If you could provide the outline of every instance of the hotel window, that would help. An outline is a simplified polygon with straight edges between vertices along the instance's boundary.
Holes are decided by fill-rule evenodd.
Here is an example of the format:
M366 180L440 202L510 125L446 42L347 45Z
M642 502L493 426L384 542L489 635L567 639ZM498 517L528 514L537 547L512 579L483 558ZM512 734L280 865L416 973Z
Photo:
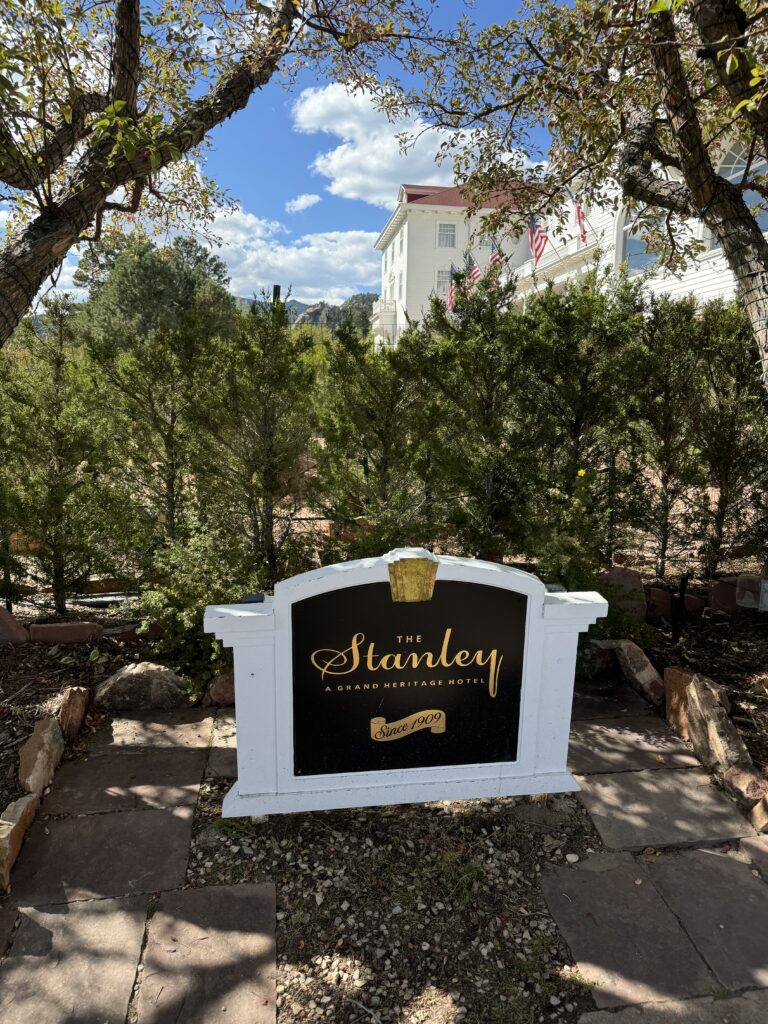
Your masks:
M438 228L438 247L443 248L455 248L456 244L456 224L439 223Z
M743 180L749 154L748 148L739 142L725 156L718 169L718 173L729 181L735 183L739 183ZM746 189L743 193L743 197L746 204L753 212L760 229L764 232L768 232L768 212L766 200L761 194L752 189ZM765 175L768 171L768 166L764 159L753 159L749 167L749 178ZM713 234L711 244L712 249L720 248L720 244Z
M401 229L399 237L399 252L401 256L403 254L404 234L404 229Z
M436 276L436 288L435 290L438 297L445 299L447 298L451 279L451 270L439 269L438 268Z
M385 273L387 269L388 259L388 251L386 248L384 251L383 261L384 269Z
M640 214L636 211L626 211L620 245L620 262L626 264L630 276L640 273L657 262L657 254L647 251L645 242L642 237L642 227L636 222Z
M398 300L402 302L403 296L403 275L401 270L398 279Z

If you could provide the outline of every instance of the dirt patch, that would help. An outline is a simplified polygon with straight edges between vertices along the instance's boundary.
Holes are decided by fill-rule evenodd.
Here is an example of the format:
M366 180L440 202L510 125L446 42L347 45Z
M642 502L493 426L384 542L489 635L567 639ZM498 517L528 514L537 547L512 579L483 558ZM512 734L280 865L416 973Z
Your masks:
M280 1024L323 1019L339 1024L459 1024L532 1024L539 1021L573 1020L594 1005L546 908L538 881L545 866L600 848L600 842L578 800L572 797L551 797L545 802L503 799L275 816L264 822L219 818L226 781L204 784L196 812L188 882L195 886L271 880L277 885L278 1017Z

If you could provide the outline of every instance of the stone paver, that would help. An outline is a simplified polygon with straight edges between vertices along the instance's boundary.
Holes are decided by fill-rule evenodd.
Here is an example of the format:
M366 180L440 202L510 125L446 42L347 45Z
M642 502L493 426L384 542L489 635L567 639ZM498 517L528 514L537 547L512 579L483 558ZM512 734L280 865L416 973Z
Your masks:
M138 1001L138 1016L141 1024L209 1024L213 1021L224 1021L228 1024L275 1024L275 888L270 884L203 888L163 894L157 911L150 923Z
M570 770L582 774L606 773L652 769L697 767L700 763L679 738L674 735L663 721L655 717L628 717L620 720L585 721L575 724L571 732L568 766Z
M654 708L622 680L613 681L597 680L578 680L575 687L572 712L572 720L576 722L588 720L621 718L627 716L654 715Z
M2 957L8 947L18 915L16 910L12 910L0 909L0 957Z
M594 987L592 993L598 1007L605 1008L650 1001L710 994L718 989L715 981L673 914L658 894L645 870L629 854L597 854L576 869L564 867L549 870L542 878L542 889L550 910L577 963L580 975Z
M647 847L686 846L715 843L755 835L754 830L727 796L711 784L709 774L702 770L690 769L683 772L672 770L645 771L586 776L579 779L582 788L581 797L604 843L609 849L638 851Z
M208 747L214 719L209 709L185 709L174 711L154 711L138 713L132 716L114 719L110 725L96 733L88 744L91 755L112 752L115 748L142 749L166 747Z
M722 998L697 998L684 1001L674 1000L623 1009L617 1012L598 1011L582 1015L579 1019L579 1024L764 1024L768 1017L768 991L747 992L738 997Z
M210 776L228 779L233 779L237 777L237 763L235 713L231 710L220 710L217 715L213 731L213 735L206 773Z
M21 922L8 955L0 968L0 1020L8 1024L124 1024L142 943L149 897L141 896L114 900L97 901L52 908L22 909Z
M11 903L16 906L39 906L97 897L109 897L177 888L184 882L191 838L192 808L178 808L174 810L146 810L95 815L84 818L40 819L30 829L23 851L12 876Z
M63 765L56 774L50 793L43 801L42 814L87 814L100 812L195 805L208 751L204 747L161 748L133 753L118 750Z
M741 847L747 854L754 865L768 879L768 835L761 836L749 837L742 840Z
M694 850L651 859L647 867L655 885L723 987L729 990L768 987L768 885L751 874L750 868L733 857L713 850Z

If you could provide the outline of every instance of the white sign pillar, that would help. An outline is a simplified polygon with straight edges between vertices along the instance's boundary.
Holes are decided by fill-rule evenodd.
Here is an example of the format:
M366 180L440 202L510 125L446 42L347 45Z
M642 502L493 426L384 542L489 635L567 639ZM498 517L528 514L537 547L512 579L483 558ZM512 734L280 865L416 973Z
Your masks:
M263 603L208 607L204 626L234 651L238 779L223 803L226 817L434 800L574 791L579 788L566 767L578 635L607 612L607 602L597 593L548 593L538 577L506 566L449 556L435 556L421 549L398 549L383 556L324 567L281 582Z

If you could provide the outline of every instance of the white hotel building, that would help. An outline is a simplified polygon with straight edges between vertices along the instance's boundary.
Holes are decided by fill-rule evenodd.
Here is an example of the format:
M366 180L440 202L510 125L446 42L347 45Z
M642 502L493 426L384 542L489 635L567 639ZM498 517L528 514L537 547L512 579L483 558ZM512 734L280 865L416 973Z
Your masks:
M427 309L431 293L447 297L452 265L461 270L469 251L483 271L491 255L491 239L483 233L483 215L493 207L487 205L469 218L459 187L401 185L395 209L374 245L382 254L382 278L380 299L373 306L372 331L377 346L394 345L409 319L419 320ZM643 241L633 233L632 217L623 210L586 209L586 242L581 241L574 205L570 206L564 238L551 236L534 272L527 231L517 237L497 238L510 270L518 280L517 294L524 297L550 280L555 286L586 271L598 249L602 259L617 268L626 261L630 273L641 273L655 258L645 251ZM682 295L693 292L702 300L718 297L731 298L735 292L735 281L715 240L702 224L691 224L691 230L707 249L684 273L673 273L661 268L648 279L648 287L655 292ZM726 153L718 170L726 177L740 181L745 167L745 150L740 146ZM757 193L744 193L751 206L761 201ZM760 225L768 232L768 211L759 215Z

